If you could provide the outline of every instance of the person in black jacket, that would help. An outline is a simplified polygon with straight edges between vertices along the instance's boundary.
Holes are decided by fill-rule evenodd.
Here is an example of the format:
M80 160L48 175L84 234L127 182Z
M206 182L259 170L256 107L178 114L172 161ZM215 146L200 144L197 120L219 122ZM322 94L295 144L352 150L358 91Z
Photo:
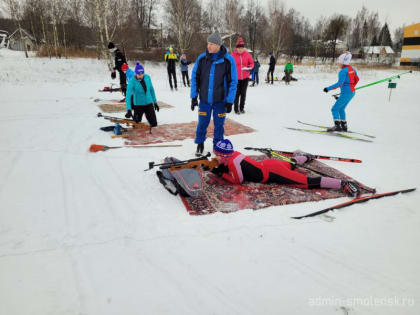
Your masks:
M122 65L126 63L126 60L125 56L119 49L115 47L114 43L110 42L109 41L108 48L115 56L115 65L111 74L111 78L115 78L115 71L118 71L120 80L120 84L121 90L124 96L125 96L127 87L126 76L122 69Z
M269 76L270 73L271 75L271 84L273 84L273 76L275 68L276 62L276 60L273 55L271 51L269 54L270 58L269 65L269 69L267 73L267 82L269 82L270 81Z

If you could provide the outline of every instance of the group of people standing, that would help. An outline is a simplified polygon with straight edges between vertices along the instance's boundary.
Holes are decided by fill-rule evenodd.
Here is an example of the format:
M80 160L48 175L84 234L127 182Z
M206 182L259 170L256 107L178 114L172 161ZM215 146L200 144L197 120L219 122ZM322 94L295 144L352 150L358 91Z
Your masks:
M220 34L216 31L207 38L207 49L197 59L194 65L191 78L191 85L188 76L188 67L189 63L185 55L181 56L181 65L184 79L191 88L190 92L192 112L198 106L198 122L195 139L197 145L196 156L202 155L207 134L207 129L212 116L214 124L213 151L220 163L220 167L213 169L214 173L233 183L241 183L245 181L250 181L267 183L272 182L306 188L324 188L341 189L355 196L360 194L360 188L356 182L350 181L343 181L326 177L311 178L294 171L294 166L309 162L314 158L310 155L303 153L296 154L292 163L273 160L257 162L234 150L231 142L224 138L224 125L227 113L231 112L233 107L236 114L244 114L247 89L251 71L253 70L254 84L259 82L258 74L259 62L253 59L245 49L243 39L239 38L234 51L230 54L224 45ZM115 55L115 66L113 70L114 78L116 69L120 74L120 81L122 90L126 97L127 118L132 117L136 122L140 122L144 113L151 127L157 126L155 111L159 111L155 93L150 76L146 74L142 65L137 62L134 71L128 68L126 61L114 44L110 43L108 47ZM357 74L349 65L351 54L339 57L342 69L339 75L339 82L329 87L324 88L324 92L342 86L342 94L332 109L335 122L332 131L346 130L344 109L354 95L354 87L358 80ZM175 65L178 60L178 56L171 47L165 57L171 89L173 89L172 78L176 90L177 86ZM271 83L273 83L273 75L276 62L274 56L270 54L269 70L267 74L267 81L271 73ZM290 77L294 67L290 64L285 66L285 76Z

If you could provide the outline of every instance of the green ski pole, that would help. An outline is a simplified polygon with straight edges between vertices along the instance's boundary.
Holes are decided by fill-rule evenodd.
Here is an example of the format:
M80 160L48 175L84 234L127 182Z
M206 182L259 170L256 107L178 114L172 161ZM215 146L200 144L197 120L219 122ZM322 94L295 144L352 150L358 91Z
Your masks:
M362 86L356 88L355 90L357 90L368 87L384 82L388 81L392 81L394 79L400 78L400 76L401 76L408 73L412 73L412 70L410 70L397 75L391 76L391 77L376 81ZM341 93L337 94L332 95L332 98L333 96L336 100L340 95Z

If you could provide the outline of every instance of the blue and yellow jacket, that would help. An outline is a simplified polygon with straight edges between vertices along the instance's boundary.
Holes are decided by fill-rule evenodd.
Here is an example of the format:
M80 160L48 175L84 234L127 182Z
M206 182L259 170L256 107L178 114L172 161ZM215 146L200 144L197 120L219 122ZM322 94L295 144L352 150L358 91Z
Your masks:
M126 95L126 109L131 111L132 105L141 106L148 105L152 103L157 103L154 89L149 75L145 74L143 79L146 85L146 93L143 87L139 80L135 77L131 78L128 84ZM131 96L133 96L133 105L131 100Z
M229 54L225 46L221 46L220 51L216 54L210 54L207 50L197 58L192 72L191 81L191 98L200 97L200 101L212 104L222 102L229 103L233 103L236 95L237 83L238 83L236 66L234 58Z
M164 56L164 58L167 63L167 68L175 71L176 66L176 62L178 62L178 54L174 53L172 53L168 51Z

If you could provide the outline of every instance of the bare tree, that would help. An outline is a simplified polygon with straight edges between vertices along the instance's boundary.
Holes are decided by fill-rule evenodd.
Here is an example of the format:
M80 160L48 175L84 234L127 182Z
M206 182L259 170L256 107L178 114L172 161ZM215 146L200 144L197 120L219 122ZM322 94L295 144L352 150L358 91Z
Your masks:
M170 28L173 32L177 41L177 44L181 52L184 53L191 48L192 40L194 34L199 28L200 6L197 0L168 0L166 4L166 10L168 14L168 18L171 28Z
M242 18L243 7L239 0L226 0L225 5L225 30L230 34L242 34L242 22L241 18ZM233 36L229 36L229 50L232 51L232 44Z
M253 57L255 57L257 42L257 38L261 35L262 31L261 26L264 18L264 14L261 6L260 5L258 0L248 0L246 13L244 18L248 37L249 46L252 51Z
M283 3L279 0L270 0L269 5L268 18L270 23L270 27L268 30L268 35L269 49L273 54L276 59L279 55L281 50L285 46L287 34L289 26L285 11L285 7Z
M342 15L336 15L332 16L328 24L325 34L325 39L330 41L332 54L331 55L333 61L335 60L337 40L344 35L348 26L349 22L348 18Z

